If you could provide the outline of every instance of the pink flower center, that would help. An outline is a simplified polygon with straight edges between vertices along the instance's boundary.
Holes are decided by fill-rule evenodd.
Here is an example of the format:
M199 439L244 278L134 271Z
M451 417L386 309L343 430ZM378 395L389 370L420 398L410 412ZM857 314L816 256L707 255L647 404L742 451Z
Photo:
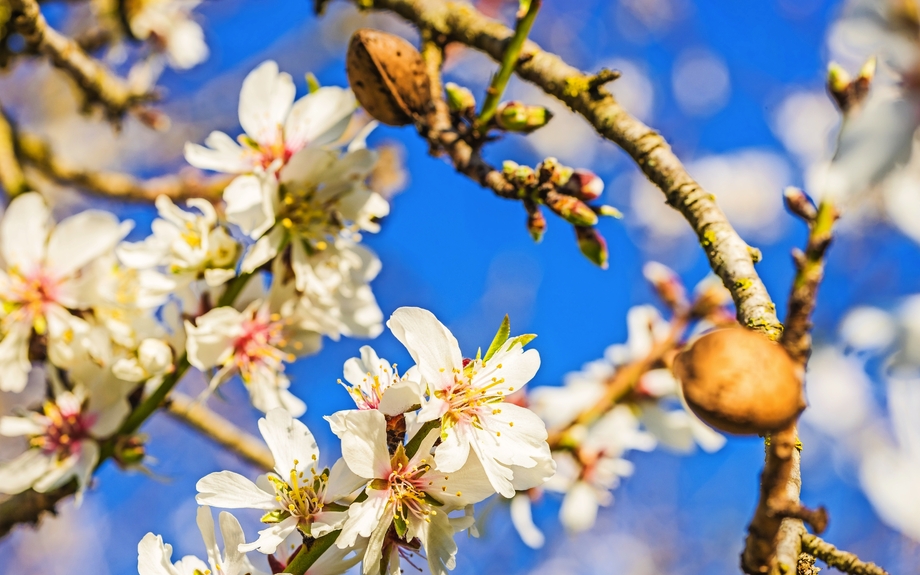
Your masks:
M275 314L266 319L260 317L258 313L255 318L242 322L242 332L236 339L234 343L234 357L243 379L247 380L253 371L260 367L267 366L278 371L282 369L281 362L286 359L293 360L289 355L280 349L289 343L284 339L283 331L288 322L283 321Z
M43 435L32 438L31 443L47 454L57 453L61 460L73 454L79 454L81 446L81 442L90 437L90 429L97 419L95 415L83 414L78 406L62 406L55 403L47 402L44 407L45 416L49 422Z
M29 318L35 318L44 315L48 304L58 303L60 295L60 288L61 280L54 277L42 268L38 267L31 273L23 275L16 270L11 270L10 277L10 292L8 297L10 302L18 305Z

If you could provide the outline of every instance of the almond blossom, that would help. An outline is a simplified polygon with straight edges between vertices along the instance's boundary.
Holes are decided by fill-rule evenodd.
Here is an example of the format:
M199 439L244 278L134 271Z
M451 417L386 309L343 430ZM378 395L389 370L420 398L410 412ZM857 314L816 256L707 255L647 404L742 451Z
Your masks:
M221 512L219 518L220 529L225 549L222 553L217 543L210 507L202 506L197 511L197 523L205 544L208 561L207 563L194 556L186 556L172 564L172 546L164 543L161 536L147 533L138 545L138 575L266 575L262 571L255 569L244 553L238 550L244 539L244 534L238 520L228 512Z
M292 286L275 276L275 281L267 293L258 275L247 283L247 289L237 296L234 307L224 306L215 308L191 321L185 320L186 348L190 364L203 371L217 368L210 381L210 391L235 375L240 375L250 395L253 405L264 413L281 406L296 416L305 413L306 407L303 401L288 391L290 381L284 373L285 363L293 362L298 357L315 353L321 346L321 336L312 329L312 325L298 314Z
M544 422L530 410L505 401L506 396L521 389L535 374L540 364L539 354L534 350L523 351L523 345L532 338L508 338L493 345L485 357L466 361L462 356L457 341L447 328L429 311L418 308L403 307L396 310L386 324L407 349L417 364L422 383L427 387L427 395L418 416L419 423L439 421L441 442L436 449L435 456L438 469L446 473L453 473L464 467L472 452L481 463L489 480L496 491L506 497L512 497L516 489L526 489L540 484L554 472L546 440L547 434Z
M343 134L356 107L355 97L350 90L336 87L323 87L295 101L295 88L291 75L280 72L275 61L265 61L246 76L241 89L239 105L239 121L245 133L238 138L239 144L225 133L213 131L205 141L207 147L190 143L186 144L185 152L186 160L195 167L233 174L246 174L263 171L275 172L290 161L295 154L308 146L320 146L334 142Z
M448 513L478 502L493 494L494 490L481 465L475 457L468 458L462 467L448 474L439 468L431 452L438 435L434 430L425 430L415 453L408 453L401 443L391 455L387 446L386 417L379 410L355 410L345 414L342 441L343 458L353 473L370 482L365 491L367 498L350 506L347 519L336 542L337 547L344 549L354 545L358 537L369 538L363 561L365 574L381 571L381 559L386 558L390 572L399 572L400 541L407 545L417 538L426 551L431 574L442 575L454 568L457 546L453 539L454 531Z
M78 382L69 390L56 380L53 368L48 371L55 397L45 401L41 411L29 412L21 416L0 418L0 434L7 436L24 436L29 438L29 449L13 460L0 464L0 493L16 494L31 488L39 492L47 492L66 484L76 477L78 484L78 496L84 490L99 459L100 449L99 440L106 438L115 432L130 412L127 396L133 386L118 380L107 370L96 370L86 378L86 383Z
M209 287L220 286L236 275L236 262L241 249L239 244L218 221L216 210L208 201L198 198L188 199L188 206L195 209L198 213L178 208L166 195L155 199L159 217L151 223L152 234L142 242L123 242L117 251L120 260L130 268L141 270L164 269L170 282L164 282L155 276L156 285L144 286L152 291L159 289L166 293L175 293L187 310L194 307L193 300L199 296L193 284L202 278Z
M344 378L351 385L346 385L339 380L346 388L359 409L376 409L388 416L394 416L408 411L421 403L416 370L411 370L400 378L395 364L391 365L386 359L380 358L371 346L361 346L360 357L352 358L344 363Z
M14 198L0 223L0 253L3 257L3 266L0 270L0 369L0 391L22 391L31 367L29 356L29 345L33 335L46 338L50 361L61 367L67 367L81 350L73 348L86 345L90 326L86 321L71 311L88 308L86 298L87 286L80 281L80 271L96 259L111 251L132 227L130 221L120 224L114 216L103 211L88 210L67 218L54 227L48 206L39 194L32 192Z
M352 493L364 484L365 480L355 476L341 458L331 469L318 469L319 449L312 434L304 424L292 418L288 412L279 408L271 411L259 421L259 429L274 457L274 472L260 477L257 484L234 472L224 471L208 474L197 483L198 503L226 508L252 508L266 511L263 521L270 524L254 542L240 545L240 551L258 550L263 553L272 554L284 540L296 530L316 538L331 532L341 526L347 515L344 507L336 505L336 501Z

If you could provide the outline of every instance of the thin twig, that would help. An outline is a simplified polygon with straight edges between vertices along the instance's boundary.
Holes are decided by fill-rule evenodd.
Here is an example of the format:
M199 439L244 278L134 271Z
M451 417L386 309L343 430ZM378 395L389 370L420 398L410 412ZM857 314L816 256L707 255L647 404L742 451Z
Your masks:
M89 170L75 165L57 156L46 142L34 135L20 134L17 142L22 161L35 168L45 176L63 185L77 187L93 194L114 199L133 201L153 201L160 195L165 195L176 201L197 197L203 198L215 203L219 200L224 189L233 178L229 176L221 175L206 177L191 171L187 174L163 176L144 181L127 174L115 172Z
M802 546L803 550L824 562L829 566L853 575L888 575L887 571L873 563L860 560L855 554L838 549L833 545L811 534L803 534L802 539Z
M536 16L542 4L542 0L532 0L525 13L518 18L513 36L508 42L498 70L492 78L490 85L487 89L485 99L477 123L482 126L487 126L497 110L498 105L512 74L520 59L521 51L533 25Z
M77 42L63 35L47 24L36 0L9 0L14 14L13 23L15 30L23 36L30 48L48 56L54 66L60 69L73 79L84 93L87 105L98 104L104 109L107 118L117 124L127 112L138 109L140 105L156 100L157 96L151 91L132 88L126 81L115 75L104 65L86 53Z
M740 322L777 340L783 331L768 293L756 271L749 247L739 236L716 203L715 198L692 179L664 139L656 132L632 116L619 105L610 93L592 83L593 76L570 66L557 56L544 51L532 41L526 41L515 71L523 78L558 98L583 117L604 137L616 143L632 157L649 179L663 191L669 204L682 213L696 233L713 269L733 295ZM497 61L502 59L513 32L501 23L490 19L466 3L435 0L349 0L360 8L368 7L395 12L421 29L428 30L449 42L458 42L484 52ZM498 173L461 145L450 155L460 170L500 194L504 186Z
M766 450L766 460L761 479L760 498L749 528L742 560L742 568L748 574L773 573L786 573L795 568L801 551L801 538L805 531L800 518L783 510L800 508L799 498L801 487L800 454L797 445L796 425L770 435ZM817 291L824 274L824 258L832 237L833 225L837 218L836 208L828 199L820 204L815 220L807 220L810 230L805 251L794 254L797 271L791 291L784 333L781 342L792 359L804 369L811 351L811 317L816 305Z
M29 185L16 154L17 146L13 126L0 105L0 182L8 197L12 198L29 190Z
M224 448L236 454L245 460L266 471L270 470L275 466L271 452L261 440L241 430L228 420L209 409L203 404L184 394L175 391L170 395L167 407L167 413L175 419L200 432Z

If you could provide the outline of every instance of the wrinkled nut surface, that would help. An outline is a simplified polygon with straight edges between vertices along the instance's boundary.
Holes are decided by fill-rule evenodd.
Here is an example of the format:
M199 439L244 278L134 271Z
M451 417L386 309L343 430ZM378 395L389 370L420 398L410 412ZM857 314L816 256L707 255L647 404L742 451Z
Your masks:
M411 123L413 118L426 112L431 100L430 82L425 70L424 62L415 47L401 37L371 29L360 29L352 36L346 58L346 70L350 85L362 107L373 117L384 124L397 126Z
M703 336L675 358L674 373L680 381L684 397L688 405L698 417L716 429L733 434L766 434L783 428L792 423L806 406L799 367L790 358L782 347L756 332L740 327L715 330Z

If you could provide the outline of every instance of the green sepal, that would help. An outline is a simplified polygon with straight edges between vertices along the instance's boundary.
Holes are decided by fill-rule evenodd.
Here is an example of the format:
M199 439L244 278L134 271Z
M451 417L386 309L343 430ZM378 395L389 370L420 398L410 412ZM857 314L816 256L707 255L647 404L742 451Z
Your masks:
M400 538L404 538L408 530L408 526L406 522L401 515L397 514L394 514L394 526L397 534Z
M483 361L486 362L497 352L501 349L504 344L508 341L510 334L510 321L508 315L506 314L494 338L487 351Z
M263 523L272 524L279 523L284 520L291 516L290 511L277 509L272 511L271 511L262 516L261 521Z
M430 494L426 492L423 492L423 500L427 503L433 506L437 507L441 507L445 504L438 500Z
M370 489L381 491L389 489L389 484L387 480L378 478L373 480L372 480L369 486Z
M509 347L519 343L522 348L524 347L534 339L538 336L535 334L523 334L510 339Z
M320 89L321 85L316 77L311 71L306 74L306 81L309 93L311 94L316 92Z

